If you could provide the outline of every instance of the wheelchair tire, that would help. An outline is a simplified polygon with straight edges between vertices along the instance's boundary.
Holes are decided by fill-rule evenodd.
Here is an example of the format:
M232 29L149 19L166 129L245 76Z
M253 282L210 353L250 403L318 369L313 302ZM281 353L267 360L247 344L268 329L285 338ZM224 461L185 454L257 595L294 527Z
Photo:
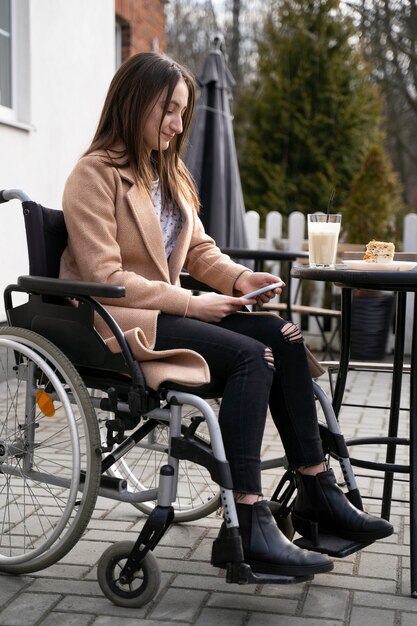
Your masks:
M134 547L134 541L123 541L111 545L102 555L98 563L97 571L98 583L105 596L115 605L130 608L142 607L151 601L157 594L160 584L160 570L156 559L152 552L148 552L142 562L132 582L128 584L121 584L119 576L125 562Z
M89 521L96 502L100 478L101 461L99 432L95 412L85 386L77 371L64 354L51 342L29 330L0 326L0 570L17 574L33 572L50 566L67 554L80 538Z
M160 467L167 462L168 438L168 425L160 419L157 425L146 438L129 451L112 466L108 473L113 476L127 480L129 490L135 492L156 488L158 484ZM187 522L204 518L220 507L220 496L219 487L212 480L208 471L203 467L186 460L179 460L179 469L178 491L176 500L173 504L175 515L174 522ZM148 502L134 503L135 507L146 514L150 514L156 504L156 502ZM205 430L205 424L201 423L195 435L196 439L208 443L209 437ZM183 414L182 435L186 432L189 423L194 414L195 408Z

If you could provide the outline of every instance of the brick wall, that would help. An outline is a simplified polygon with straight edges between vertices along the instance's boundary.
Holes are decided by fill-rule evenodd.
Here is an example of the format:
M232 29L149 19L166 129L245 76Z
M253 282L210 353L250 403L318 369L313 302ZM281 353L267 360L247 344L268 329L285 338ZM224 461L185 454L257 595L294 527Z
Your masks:
M165 8L166 0L115 0L116 14L122 25L122 59L123 61L134 53L154 50L163 52L165 49Z

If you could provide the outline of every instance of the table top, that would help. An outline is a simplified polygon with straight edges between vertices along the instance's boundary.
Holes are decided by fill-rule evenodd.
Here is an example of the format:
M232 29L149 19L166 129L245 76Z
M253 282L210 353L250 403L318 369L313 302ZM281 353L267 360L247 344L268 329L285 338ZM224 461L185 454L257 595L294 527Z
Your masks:
M272 250L247 249L233 248L222 248L222 252L232 257L241 259L258 260L285 261L294 261L300 258L308 258L308 252L304 251Z
M333 268L327 268L311 267L308 265L294 265L291 273L293 277L303 279L333 282L344 287L381 290L388 291L408 291L417 292L417 268L409 271L373 271L351 270L342 264L338 264Z

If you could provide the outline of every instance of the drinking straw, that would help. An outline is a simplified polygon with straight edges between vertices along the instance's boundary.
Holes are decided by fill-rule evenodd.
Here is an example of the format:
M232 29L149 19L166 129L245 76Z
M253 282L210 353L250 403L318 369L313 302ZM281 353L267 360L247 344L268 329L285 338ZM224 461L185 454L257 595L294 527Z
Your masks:
M336 189L337 188L333 187L328 201L326 218L326 222L330 221L329 220L329 217L330 211L332 207L333 203L336 193Z

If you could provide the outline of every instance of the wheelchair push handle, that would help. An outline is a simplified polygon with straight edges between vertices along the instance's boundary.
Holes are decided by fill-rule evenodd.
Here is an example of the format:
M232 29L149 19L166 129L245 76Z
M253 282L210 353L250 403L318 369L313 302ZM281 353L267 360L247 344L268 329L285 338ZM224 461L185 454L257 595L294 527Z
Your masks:
M0 191L0 203L4 203L9 201L13 199L17 199L21 201L21 202L26 201L30 201L31 199L23 190L17 189L5 189Z

